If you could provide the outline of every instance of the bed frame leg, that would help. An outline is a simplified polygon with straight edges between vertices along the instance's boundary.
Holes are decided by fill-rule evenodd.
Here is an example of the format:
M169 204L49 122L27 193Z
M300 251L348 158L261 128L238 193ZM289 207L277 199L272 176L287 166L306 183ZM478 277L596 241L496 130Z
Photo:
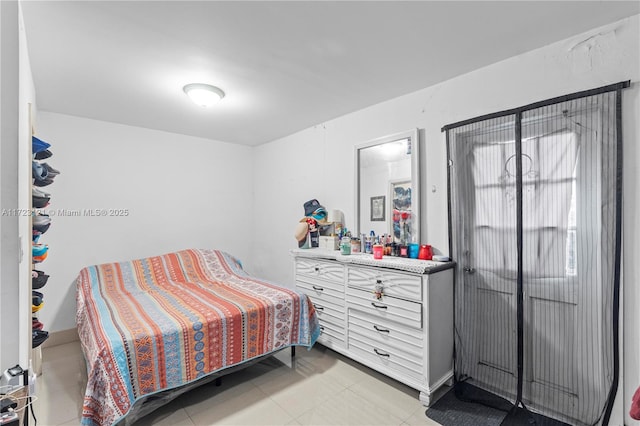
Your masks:
M215 379L215 386L221 386L221 377L219 377Z
M294 358L295 356L295 350L296 350L295 346L291 346L291 358Z

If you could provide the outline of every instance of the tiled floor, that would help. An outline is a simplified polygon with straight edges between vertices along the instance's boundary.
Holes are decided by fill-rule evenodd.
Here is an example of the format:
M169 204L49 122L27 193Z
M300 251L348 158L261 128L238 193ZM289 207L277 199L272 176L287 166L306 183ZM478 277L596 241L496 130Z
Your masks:
M425 409L418 400L418 392L356 363L320 345L316 345L311 351L299 347L292 363L289 350L285 350L268 359L222 378L222 385L206 384L187 393L135 423L136 426L157 425L177 426L212 425L439 425L425 416ZM43 349L42 375L38 377L34 410L39 426L78 425L86 377L85 366L79 343L75 342ZM436 396L444 393L444 388Z

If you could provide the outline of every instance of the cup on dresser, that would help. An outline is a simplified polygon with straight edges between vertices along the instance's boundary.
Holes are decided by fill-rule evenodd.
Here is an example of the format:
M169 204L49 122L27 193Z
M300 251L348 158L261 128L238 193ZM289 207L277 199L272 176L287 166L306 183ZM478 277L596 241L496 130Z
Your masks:
M382 259L383 255L384 246L380 244L374 244L373 247L373 255L374 259Z
M433 254L431 245L428 245L424 244L420 246L418 257L420 259L427 260L431 260Z

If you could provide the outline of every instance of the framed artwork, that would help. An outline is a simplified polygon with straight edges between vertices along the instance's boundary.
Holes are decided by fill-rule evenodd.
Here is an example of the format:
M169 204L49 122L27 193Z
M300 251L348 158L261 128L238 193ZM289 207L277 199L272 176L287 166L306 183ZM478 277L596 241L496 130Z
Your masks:
M390 215L392 220L390 222L390 232L393 236L395 243L411 241L412 217L411 211L412 201L412 196L411 179L390 181Z
M383 196L379 196L371 197L370 200L371 221L386 221L385 214L385 198L384 194Z

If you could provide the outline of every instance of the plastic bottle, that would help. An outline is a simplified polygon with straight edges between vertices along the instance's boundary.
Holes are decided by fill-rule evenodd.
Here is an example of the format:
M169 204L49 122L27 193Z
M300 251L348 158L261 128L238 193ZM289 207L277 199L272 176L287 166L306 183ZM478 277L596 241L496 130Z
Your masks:
M350 255L351 253L351 241L350 237L349 237L345 235L345 236L341 238L340 243L340 251L342 255Z

